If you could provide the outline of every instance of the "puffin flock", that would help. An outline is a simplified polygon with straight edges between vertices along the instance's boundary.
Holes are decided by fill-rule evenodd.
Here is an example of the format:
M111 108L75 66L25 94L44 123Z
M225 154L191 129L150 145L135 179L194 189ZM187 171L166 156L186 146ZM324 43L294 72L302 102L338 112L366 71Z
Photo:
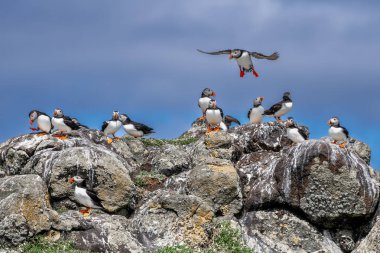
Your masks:
M278 122L285 125L287 136L294 144L302 143L309 138L304 128L298 126L298 125L291 116L285 122L280 117L289 113L293 106L290 92L285 92L281 101L272 105L269 109L265 110L263 106L264 96L257 97L253 102L253 107L249 109L247 116L249 120L249 124L260 124L265 116L271 116ZM30 129L33 131L39 131L36 136L41 136L49 134L62 140L66 140L70 135L73 130L87 129L88 127L80 123L77 119L64 115L62 109L56 108L53 113L52 118L43 112L36 110L32 110L29 114ZM211 88L204 88L198 101L198 105L202 112L202 116L196 120L199 122L205 122L207 125L207 132L227 131L233 123L240 125L240 121L229 115L224 115L223 111L217 104L215 98L216 94ZM136 122L125 114L121 114L117 111L113 111L111 119L103 122L101 130L107 137L108 145L119 138L114 135L122 126L127 135L138 138L154 133L154 129L144 124ZM212 55L228 54L230 59L235 59L238 64L240 72L240 77L244 77L245 73L252 72L255 77L259 76L253 65L251 57L258 59L277 60L280 55L276 52L268 56L260 53L247 51L241 49L225 50L213 52L206 52L198 49L199 52ZM79 176L75 176L68 179L74 190L74 198L78 203L86 208L79 211L85 216L90 216L92 208L97 209L104 209L101 204L101 199L92 191L86 188L84 179ZM333 140L332 144L337 144L340 148L344 148L346 143L349 139L349 133L346 128L340 125L340 120L336 117L331 117L328 122L329 128L328 133ZM36 121L37 127L32 127ZM111 134L112 138L108 138Z

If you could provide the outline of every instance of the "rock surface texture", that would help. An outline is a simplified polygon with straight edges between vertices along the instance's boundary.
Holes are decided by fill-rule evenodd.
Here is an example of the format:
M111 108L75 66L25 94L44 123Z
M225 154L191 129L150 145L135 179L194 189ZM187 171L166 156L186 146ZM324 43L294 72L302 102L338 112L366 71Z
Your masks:
M93 252L151 252L167 246L185 245L194 249L208 248L215 243L214 231L221 220L230 222L240 233L246 246L254 252L283 253L325 253L329 252L338 253L347 252L364 253L380 252L379 184L377 172L369 167L371 152L367 145L357 140L351 140L344 149L332 144L328 137L295 145L287 138L285 126L277 123L249 124L233 128L225 132L205 133L205 125L198 122L178 139L171 140L137 139L124 138L109 145L105 136L99 131L86 129L74 131L68 140L61 140L49 135L39 137L33 133L10 139L0 145L0 244L11 249L40 234L45 235L54 231L60 235L59 240L72 240L75 248ZM104 209L95 211L86 219L78 211L81 206L74 201L73 190L67 179L77 174L85 179L86 186L97 194Z

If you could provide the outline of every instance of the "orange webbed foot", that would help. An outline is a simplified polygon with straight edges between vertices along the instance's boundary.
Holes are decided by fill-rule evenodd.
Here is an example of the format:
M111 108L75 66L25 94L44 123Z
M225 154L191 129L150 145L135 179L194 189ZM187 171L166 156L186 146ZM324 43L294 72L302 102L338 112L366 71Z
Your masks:
M113 139L109 138L107 140L108 145L109 143L110 145L113 141Z
M197 121L203 121L205 118L205 116L203 116L199 118L198 117Z
M44 132L40 133L38 133L37 136L40 137L48 134Z
M345 144L344 143L340 143L342 144L339 144L340 149L341 148L345 148Z
M67 137L69 136L66 135L58 137L60 140L65 140L69 138Z
M114 140L120 140L120 138L118 137L114 137Z

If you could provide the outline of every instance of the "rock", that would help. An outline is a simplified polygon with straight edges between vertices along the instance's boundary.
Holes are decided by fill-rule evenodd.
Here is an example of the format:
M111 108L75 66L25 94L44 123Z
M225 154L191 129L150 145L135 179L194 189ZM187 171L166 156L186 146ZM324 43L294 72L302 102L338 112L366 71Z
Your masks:
M93 227L92 223L88 222L88 220L84 219L83 215L78 212L80 211L76 211L70 210L59 215L59 219L55 221L52 225L52 228L59 231L83 230L87 230L92 228Z
M367 236L362 240L358 244L357 248L352 252L355 253L376 253L380 252L380 216L377 216L377 220L375 224L372 228Z
M181 135L180 138L200 138L206 133L207 129L206 123L205 120L200 121L196 120L192 123L192 124L190 129Z
M206 227L212 220L214 215L212 208L201 199L195 196L178 194L173 192L159 190L149 196L147 200L136 212L132 219L133 229L139 235L147 250L151 250L170 245L174 245L187 244L191 246L201 246L207 245L209 240Z
M256 211L245 214L241 221L243 232L247 241L248 246L260 252L296 253L321 252L341 253L342 252L338 246L331 239L327 231L323 234L310 224L294 215L288 211L282 210L275 210L271 211Z
M356 153L321 140L311 140L282 151L279 155L264 154L264 158L256 157L251 160L259 159L261 163L250 165L246 162L238 163L245 173L251 171L253 176L249 183L249 191L246 203L247 208L254 208L272 203L285 204L298 209L305 213L310 220L327 228L333 228L353 224L359 219L366 219L374 212L379 196L379 189L376 182L370 175L368 166Z
M36 175L18 175L0 178L0 243L7 245L17 245L36 234L45 230L49 230L52 225L58 218L58 214L52 210L49 201L49 197L46 185L40 177Z
M235 169L232 164L227 164L225 165L198 165L190 172L187 184L187 191L192 194L201 198L214 208L215 212L219 211L224 215L231 215L239 213L242 207L242 195L239 184L239 178Z
M140 242L136 239L138 235L132 234L129 228L130 222L125 216L115 215L100 214L92 216L91 223L92 228L82 231L73 231L64 233L63 239L72 241L76 249L94 252L129 252L133 253L142 252L146 252Z
M370 147L366 144L357 140L356 139L350 148L356 152L361 159L365 161L368 165L370 164L371 156L371 151Z
M68 182L68 178L75 175L79 175L86 180L86 187L95 191L102 200L102 204L107 211L114 212L124 208L128 208L133 198L134 190L134 185L130 178L129 174L133 169L131 163L137 163L131 158L134 154L125 152L129 149L128 145L118 140L114 146L106 144L106 137L97 131L89 130L82 131L75 131L74 135L67 140L63 141L48 135L41 137L34 135L27 135L12 139L8 144L1 147L1 152L6 159L2 160L8 174L37 174L41 176L49 187L51 197L57 199L72 197L73 190ZM121 149L124 153L123 156L119 153ZM120 150L115 152L115 146Z

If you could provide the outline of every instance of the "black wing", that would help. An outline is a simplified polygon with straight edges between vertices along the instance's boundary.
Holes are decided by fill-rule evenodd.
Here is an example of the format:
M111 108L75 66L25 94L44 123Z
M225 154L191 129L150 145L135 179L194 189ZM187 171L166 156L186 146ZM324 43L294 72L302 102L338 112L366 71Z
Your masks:
M250 118L250 116L252 109L251 107L250 110L249 109L247 116L249 120Z
M218 107L216 108L219 109L221 114L222 120L224 118L224 114L222 109Z
M136 122L130 122L135 126L136 130L142 131L145 134L150 134L155 132L153 131L154 129L149 127L144 124Z
M102 200L96 195L96 193L90 190L86 189L86 192L89 197L95 202L98 204L100 204Z
M240 121L233 117L229 115L226 115L224 120L226 125L231 125L232 123L233 122L239 125L241 125Z
M64 116L63 119L65 124L71 128L72 130L76 130L80 128L79 127L70 117L66 116Z
M282 101L275 104L271 107L270 108L270 109L264 111L264 115L272 115L274 114L282 108L282 102Z
M104 133L104 131L108 125L109 124L108 121L104 121L102 125L101 129Z
M345 137L349 138L349 133L347 129L345 127L341 126L339 126L343 129L343 133L347 136Z
M279 58L279 54L276 52L268 56L257 52L249 52L250 55L255 58L259 59L276 60Z
M301 127L299 127L297 126L298 131L302 137L306 140L310 139L309 138L309 137L305 129Z
M197 49L197 51L201 52L201 53L213 55L229 54L233 51L229 49L220 51L212 52L207 52Z

